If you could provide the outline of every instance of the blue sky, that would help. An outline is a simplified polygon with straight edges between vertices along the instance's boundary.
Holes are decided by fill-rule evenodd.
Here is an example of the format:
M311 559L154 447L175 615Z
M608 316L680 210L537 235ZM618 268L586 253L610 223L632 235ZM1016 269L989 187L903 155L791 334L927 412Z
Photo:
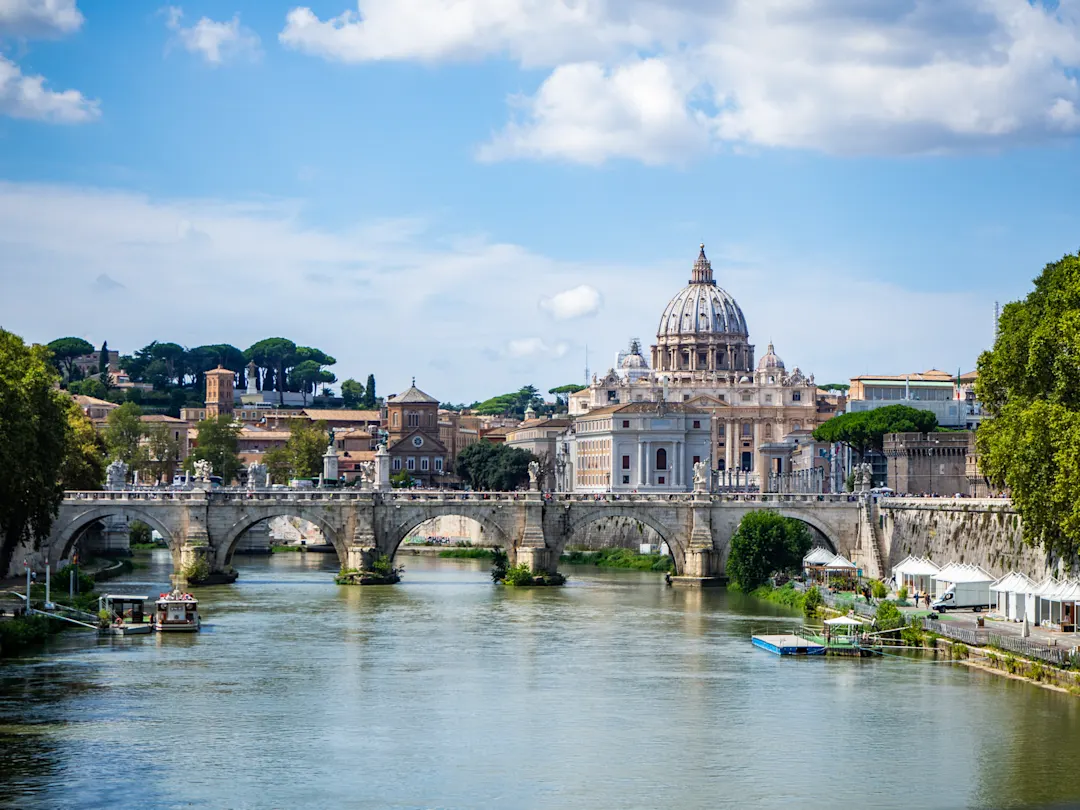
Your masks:
M705 241L718 279L741 304L760 354L771 338L785 361L830 382L860 373L969 368L992 337L993 303L1023 297L1042 265L1080 247L1079 130L1080 3L1015 0L714 0L331 0L303 6L269 1L165 4L95 0L0 0L0 325L38 342L73 333L129 352L153 339L245 345L277 333L335 354L339 378L375 373L385 393L417 382L444 400L472 400L530 383L545 389L582 378L586 344L593 370L602 372L631 336L650 343L665 303L686 281L700 241Z

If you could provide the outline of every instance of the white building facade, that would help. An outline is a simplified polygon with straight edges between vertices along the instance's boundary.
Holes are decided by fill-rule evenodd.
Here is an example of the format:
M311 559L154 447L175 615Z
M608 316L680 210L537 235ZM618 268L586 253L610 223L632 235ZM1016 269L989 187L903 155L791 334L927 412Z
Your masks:
M619 358L618 367L594 378L585 389L569 396L569 413L580 421L599 410L638 402L680 404L708 413L711 417L710 450L702 455L711 458L711 469L748 475L755 482L767 478L770 472L763 446L780 440L794 431L810 431L833 414L826 406L827 392L817 390L813 375L804 375L797 366L789 371L770 343L767 352L757 362L744 315L733 297L716 284L703 244L688 284L664 307L649 364L636 341Z
M691 491L693 486L693 464L710 458L711 419L708 412L695 409L681 403L641 402L597 409L577 419L572 427L559 439L556 460L557 486L563 491L586 493L674 493Z

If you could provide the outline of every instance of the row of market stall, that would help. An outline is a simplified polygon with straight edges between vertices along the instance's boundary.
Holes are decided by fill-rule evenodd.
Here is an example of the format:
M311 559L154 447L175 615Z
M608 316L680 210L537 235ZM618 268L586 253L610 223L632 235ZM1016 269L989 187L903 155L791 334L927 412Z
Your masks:
M809 583L837 587L843 590L849 586L853 588L860 573L856 565L841 555L829 551L821 547L814 547L803 559L803 567L804 575Z
M908 593L931 593L936 600L959 584L982 593L985 587L985 604L988 610L1005 619L1018 622L1027 619L1031 624L1044 626L1075 633L1077 611L1080 604L1080 580L1049 577L1038 583L1020 572L1012 572L1001 578L996 578L980 567L971 564L951 563L943 567L926 558L910 556L893 568L893 576L896 589L906 588Z

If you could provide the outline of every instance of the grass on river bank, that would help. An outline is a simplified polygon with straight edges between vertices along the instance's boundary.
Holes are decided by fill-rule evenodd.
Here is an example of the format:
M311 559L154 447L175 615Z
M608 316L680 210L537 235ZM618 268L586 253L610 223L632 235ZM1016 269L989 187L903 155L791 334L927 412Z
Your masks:
M455 558L460 559L493 559L493 550L481 548L451 548L439 551L438 558L449 559Z
M601 567L663 572L671 571L673 567L671 559L668 555L654 554L641 554L630 549L622 548L607 548L595 551L575 550L563 554L560 561L575 564L593 565Z

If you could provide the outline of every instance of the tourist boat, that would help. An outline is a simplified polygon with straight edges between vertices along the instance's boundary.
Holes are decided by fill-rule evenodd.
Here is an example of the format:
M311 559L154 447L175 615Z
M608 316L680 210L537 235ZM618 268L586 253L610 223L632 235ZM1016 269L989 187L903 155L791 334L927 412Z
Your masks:
M103 610L108 612L111 617L107 626L102 625L102 632L110 634L123 636L141 634L149 634L154 627L151 616L145 615L144 606L150 597L125 594L107 594L98 598L99 616Z
M197 600L190 594L175 590L170 593L162 593L157 600L154 621L154 629L163 632L197 632L200 628L200 620Z

